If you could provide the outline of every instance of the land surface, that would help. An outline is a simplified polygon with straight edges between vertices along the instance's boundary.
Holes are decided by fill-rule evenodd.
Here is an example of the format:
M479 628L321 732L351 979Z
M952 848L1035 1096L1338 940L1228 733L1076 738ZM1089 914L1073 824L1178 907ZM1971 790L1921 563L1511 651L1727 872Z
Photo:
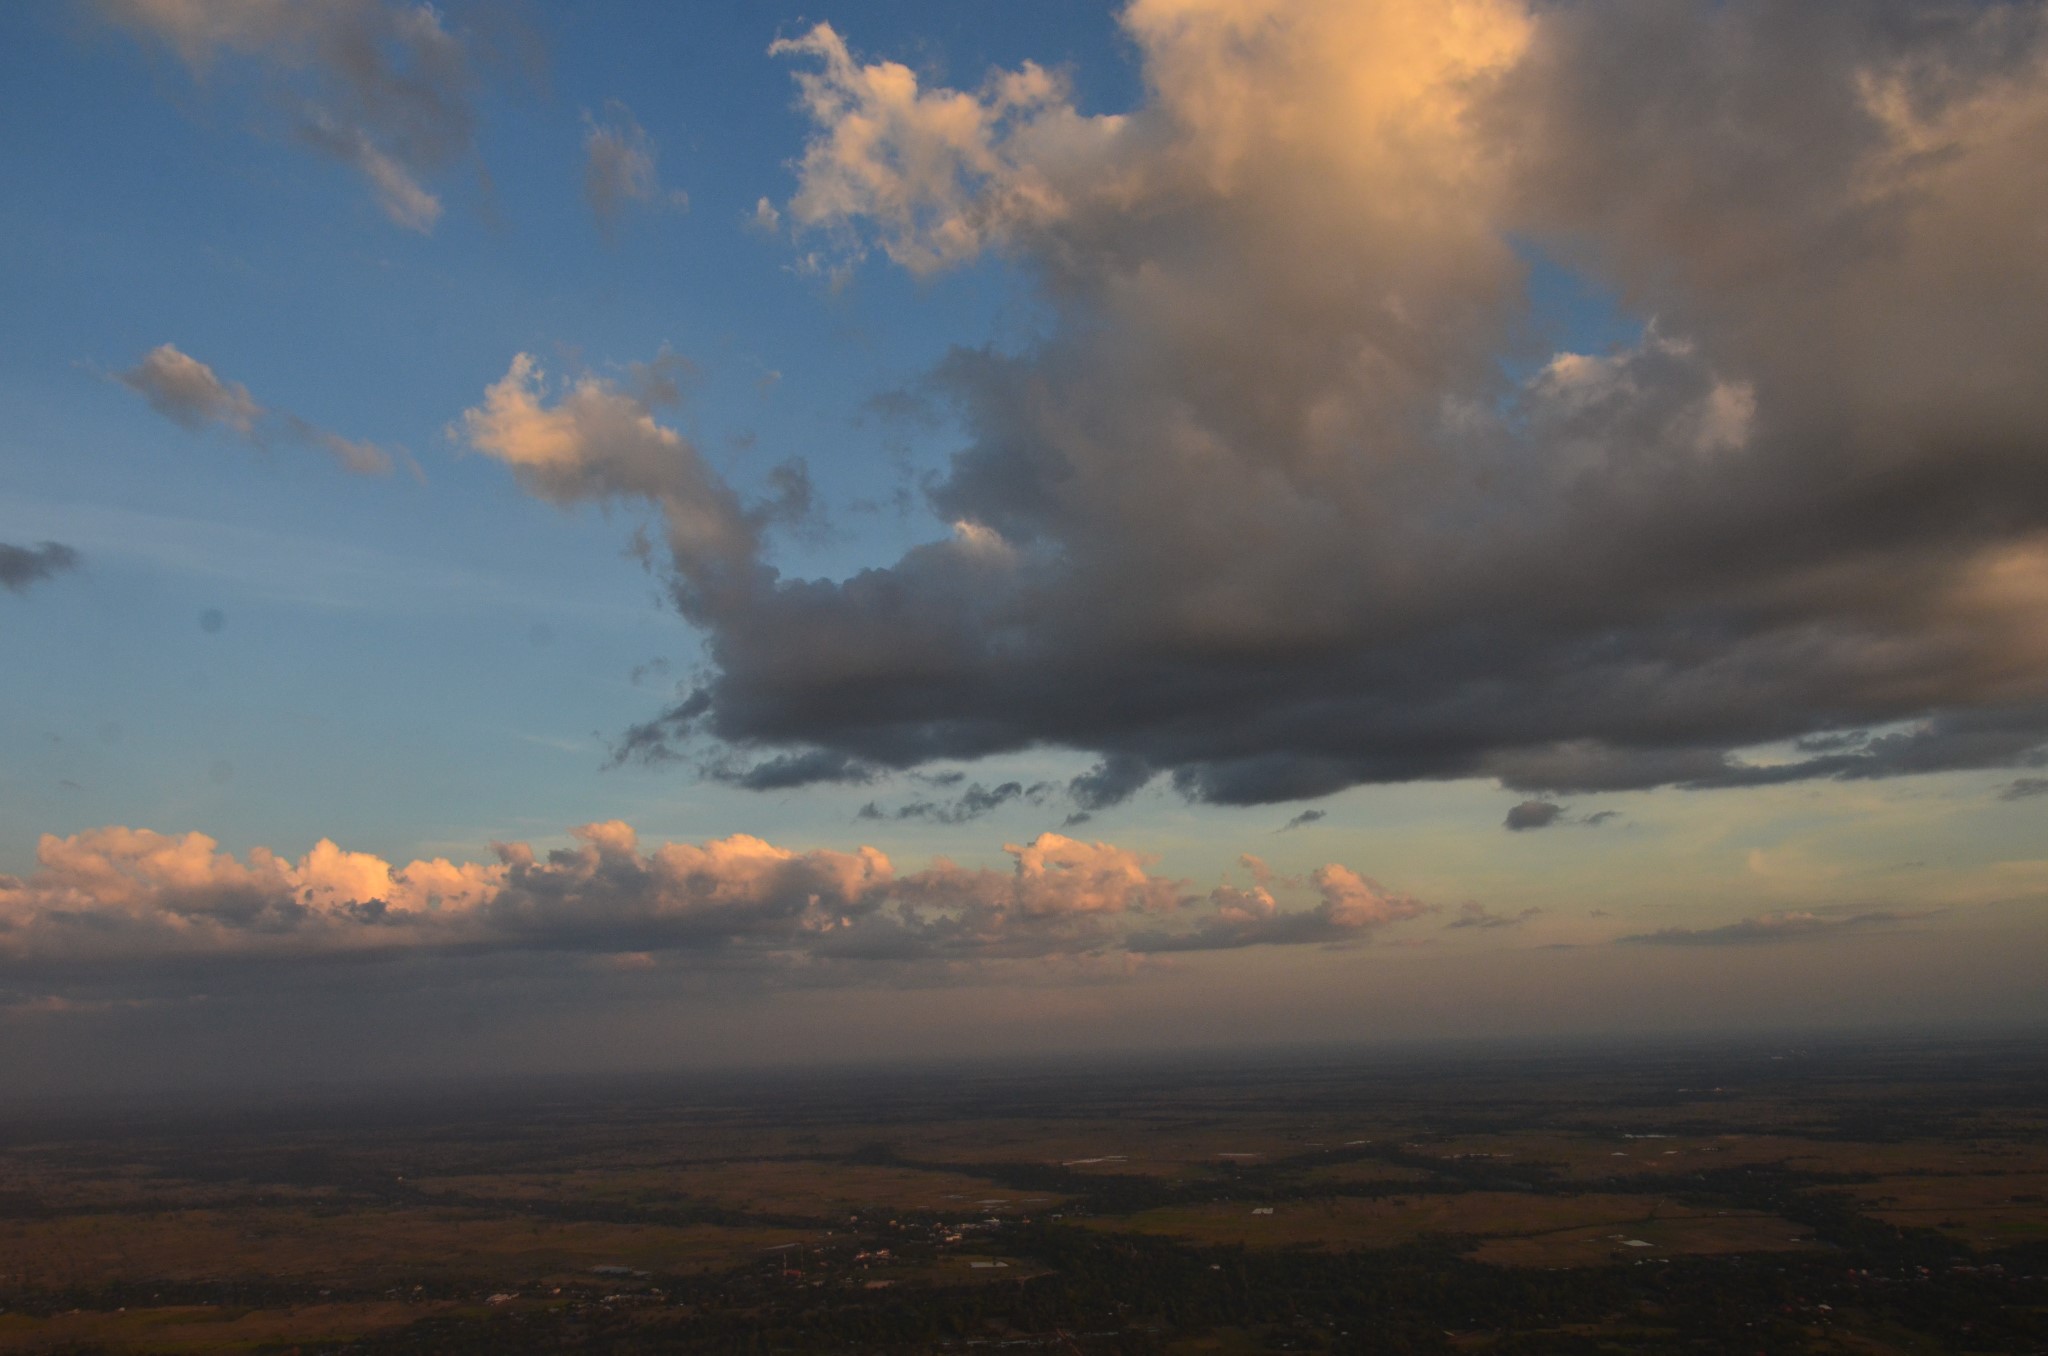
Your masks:
M2023 1352L2048 1350L2048 1042L1359 1055L1072 1070L874 1073L503 1088L250 1108L220 1104L13 1113L0 1122L0 1352L1263 1352Z

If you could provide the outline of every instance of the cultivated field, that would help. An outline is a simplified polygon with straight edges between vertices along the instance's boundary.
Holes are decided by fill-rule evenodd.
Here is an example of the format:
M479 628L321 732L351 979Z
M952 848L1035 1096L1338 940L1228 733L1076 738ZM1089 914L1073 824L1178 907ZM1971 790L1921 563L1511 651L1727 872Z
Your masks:
M17 1117L0 1137L0 1352L157 1352L948 1351L994 1346L1090 1353L1400 1350L1661 1351L1706 1332L1719 1350L1842 1352L2015 1351L2048 1346L2048 1064L2030 1044L1940 1048L1755 1049L1592 1057L1302 1060L1242 1069L892 1075L843 1080L684 1082L328 1105L261 1115L146 1108L100 1118Z

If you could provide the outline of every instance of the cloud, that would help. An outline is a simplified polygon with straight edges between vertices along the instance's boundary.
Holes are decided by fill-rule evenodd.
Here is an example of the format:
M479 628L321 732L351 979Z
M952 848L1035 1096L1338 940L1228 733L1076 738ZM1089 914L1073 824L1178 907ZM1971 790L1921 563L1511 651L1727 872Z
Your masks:
M264 412L241 384L221 381L209 367L166 343L152 350L136 367L118 375L118 380L144 397L154 409L191 431L201 431L215 424L246 438L254 436L256 421Z
M2000 792L2000 800L2013 801L2027 799L2048 794L2048 778L2036 777L2017 778Z
M1042 804L1054 788L1050 783L1035 783L1028 787L1018 781L1009 781L990 788L977 783L970 784L958 797L949 802L920 799L886 811L878 802L870 801L861 808L856 817L865 820L922 820L943 824L959 824L980 818L1014 801Z
M1112 806L1163 774L1183 796L1228 805L1311 799L1358 783L1486 776L1535 799L1668 785L1707 788L2036 764L2048 748L2048 402L2028 355L2048 350L2048 261L2029 225L2048 216L2048 21L2040 4L1923 8L1899 0L1713 4L1622 0L1133 0L1121 19L1143 65L1143 99L1118 114L1084 112L1061 77L1029 63L965 90L931 86L823 25L781 43L812 126L782 218L835 276L876 255L921 277L995 257L1037 289L1048 323L1032 345L954 351L921 386L952 404L964 441L927 492L937 525L923 545L839 579L783 578L751 517L708 471L683 488L608 476L606 494L643 494L697 527L671 536L676 599L709 646L702 686L630 732L621 752L662 758L720 746L775 787L1051 746L1100 759L1071 789L1081 814ZM1560 263L1655 323L1612 351L1548 353L1532 336L1529 251ZM1806 738L1783 762L1755 751Z
M1672 784L1694 790L1777 785L1822 778L1845 781L1875 780L1916 774L2048 764L2048 704L2032 701L1977 710L1941 711L1880 734L1867 730L1816 732L1793 741L1793 751L1806 756L1771 762L1749 761L1722 750L1630 751L1579 741L1495 756L1488 767L1507 788L1561 793L1630 790Z
M606 120L601 122L585 112L585 156L584 193L600 228L610 237L627 206L635 204L687 210L688 196L680 190L664 190L660 184L656 143L622 103L612 100L606 107Z
M1532 799L1523 801L1510 808L1504 820L1504 827L1511 831L1531 831L1566 825L1597 828L1619 817L1619 811L1608 810L1575 816L1568 813L1568 807L1546 800Z
M801 158L799 191L787 206L790 219L799 226L836 228L850 237L858 224L872 225L891 259L920 275L970 258L1034 219L1050 219L1065 214L1065 188L1051 162L1074 156L1078 169L1103 138L1114 135L1118 120L1084 119L1073 110L1064 78L1028 61L1017 71L995 73L978 93L921 89L915 72L895 62L861 64L832 25L820 23L798 38L777 40L769 53L814 61L797 75L802 105L820 129ZM758 218L770 223L780 216L768 203Z
M1484 906L1475 902L1469 902L1460 906L1457 916L1444 926L1448 929L1470 929L1493 930L1517 927L1540 915L1542 910L1537 907L1526 908L1517 913L1504 915L1492 913Z
M34 547L24 547L0 542L0 587L17 594L24 594L33 585L79 567L82 558L75 549L62 543L45 541Z
M524 353L515 356L504 378L487 389L483 404L465 411L455 432L474 449L507 464L530 494L559 505L637 497L656 504L664 514L676 605L691 619L722 615L774 581L774 571L760 562L762 532L770 525L807 509L808 483L795 466L780 499L746 508L687 438L656 421L655 409L677 402L687 365L670 353L629 370L624 383L587 373L553 394L536 359ZM834 779L819 763L808 780Z
M1284 911L1279 907L1271 888L1278 882L1260 859L1248 855L1241 860L1252 872L1255 883L1250 889L1219 885L1208 897L1215 916L1190 932L1148 931L1131 936L1128 945L1133 952L1147 953L1239 949L1252 946L1351 943L1384 927L1421 916L1429 907L1410 896L1389 891L1378 883L1338 864L1320 867L1309 877L1321 901L1311 910Z
M1118 752L1105 758L1089 771L1073 778L1068 785L1069 794L1085 813L1112 807L1127 800L1152 779L1155 771L1144 758Z
M444 211L441 201L421 180L474 153L476 76L468 41L444 26L442 12L432 5L401 0L219 0L96 0L99 11L117 26L167 47L202 81L230 58L249 62L259 70L291 111L293 133L304 145L355 168L367 181L386 218L405 229L430 233Z
M1844 915L1829 915L1810 912L1783 912L1753 916L1731 924L1705 929L1671 928L1620 937L1617 941L1627 944L1702 946L1767 944L1842 935L1886 927L1928 916L1924 913L1871 911Z
M976 962L1347 940L1423 912L1423 906L1335 863L1322 866L1306 882L1279 882L1255 858L1255 889L1221 887L1204 897L1136 851L1051 833L1003 846L1010 868L964 867L944 858L903 874L877 849L795 851L749 835L644 848L631 826L613 820L574 828L571 845L542 853L518 841L496 844L490 861L415 860L403 866L323 840L296 860L259 846L237 858L209 837L112 826L40 839L34 875L0 878L0 973L187 960L250 963L442 953L516 952L697 957L722 964L801 965ZM1312 886L1320 900L1312 909L1283 911L1272 890ZM1129 932L1132 919L1150 919L1138 936Z
M192 432L218 428L257 448L267 450L280 443L309 447L333 457L345 470L361 475L387 475L393 467L393 454L373 444L349 439L311 424L288 411L267 408L257 403L242 384L221 380L210 366L165 342L149 352L137 366L114 375L117 380L146 399L153 409Z
M1547 828L1558 822L1564 808L1554 803L1537 800L1526 800L1511 807L1506 816L1503 826L1512 831L1526 831Z
M1318 822L1327 817L1327 812L1315 809L1308 809L1297 814L1286 822L1278 832L1285 832Z

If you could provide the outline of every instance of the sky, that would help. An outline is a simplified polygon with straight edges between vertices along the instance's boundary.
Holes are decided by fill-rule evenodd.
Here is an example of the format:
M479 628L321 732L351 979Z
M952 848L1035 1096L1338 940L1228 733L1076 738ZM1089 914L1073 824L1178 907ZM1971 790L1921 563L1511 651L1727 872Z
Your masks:
M2048 194L2048 4L1887 0L1193 0L553 5L355 0L49 0L0 19L0 1072L15 1094L378 1078L1539 1036L2040 1026L2048 1011Z

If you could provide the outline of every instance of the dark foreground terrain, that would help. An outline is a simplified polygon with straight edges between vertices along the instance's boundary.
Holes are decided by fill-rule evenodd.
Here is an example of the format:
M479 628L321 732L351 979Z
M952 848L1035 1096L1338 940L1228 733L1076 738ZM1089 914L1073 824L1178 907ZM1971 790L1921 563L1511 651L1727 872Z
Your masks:
M1769 1047L1555 1054L1373 1055L1061 1072L877 1074L500 1091L255 1113L216 1108L9 1118L0 1128L0 1351L89 1352L1438 1352L2048 1352L2048 1044L2005 1044Z

